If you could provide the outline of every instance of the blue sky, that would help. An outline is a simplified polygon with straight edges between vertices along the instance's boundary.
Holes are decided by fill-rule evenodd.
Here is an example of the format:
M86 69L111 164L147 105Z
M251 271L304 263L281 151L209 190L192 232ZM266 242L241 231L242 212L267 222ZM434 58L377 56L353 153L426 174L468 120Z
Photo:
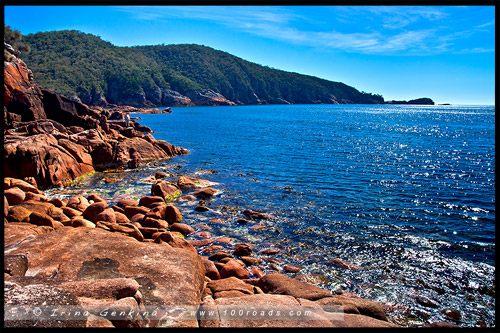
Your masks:
M5 23L24 34L46 31L73 29L96 35L118 46L196 43L222 50L247 60L271 67L315 76L330 80L343 82L360 90L383 95L386 100L430 97L437 103L468 104L495 104L495 6L54 6L5 6Z

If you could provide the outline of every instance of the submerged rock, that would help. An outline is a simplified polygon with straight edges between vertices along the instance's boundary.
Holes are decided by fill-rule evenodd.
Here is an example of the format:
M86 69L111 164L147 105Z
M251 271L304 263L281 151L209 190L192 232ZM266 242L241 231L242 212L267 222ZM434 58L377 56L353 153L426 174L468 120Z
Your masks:
M439 305L434 301L424 296L418 295L415 298L416 302L421 305L426 307L435 308L439 307Z
M461 327L457 325L452 323L441 321L437 321L439 322L433 322L429 324L422 326L424 328L459 328Z
M332 260L331 258L328 262L336 265L339 267L350 270L354 270L353 271L361 269L361 267L355 264L339 258L333 258Z
M270 219L274 218L274 216L269 214L264 213L251 210L245 210L241 213L244 215L248 218L252 220L265 219Z
M460 321L462 317L461 313L458 310L450 308L446 308L446 309L441 310L441 313L446 316L446 317L455 321Z
M193 195L201 199L204 199L212 197L217 191L217 190L210 187L204 187L206 188L202 188L193 192Z
M283 268L284 271L290 273L297 273L301 271L302 269L302 267L295 265L284 265Z

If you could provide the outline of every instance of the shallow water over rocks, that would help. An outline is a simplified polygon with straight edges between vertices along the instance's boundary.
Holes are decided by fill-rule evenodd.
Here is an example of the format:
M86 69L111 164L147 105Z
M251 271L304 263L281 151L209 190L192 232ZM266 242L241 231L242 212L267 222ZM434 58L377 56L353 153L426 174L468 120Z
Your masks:
M211 239L215 241L198 248L199 252L216 245L218 249L233 249L236 243L252 244L263 261L260 265L266 273L277 270L290 276L296 276L332 291L346 290L368 299L383 302L390 320L404 326L417 326L436 321L447 321L468 327L494 324L495 302L494 267L495 250L494 161L494 107L312 106L286 106L173 108L173 114L141 115L140 123L153 129L155 137L189 149L191 154L163 161L155 161L134 170L114 170L89 176L77 187L46 191L49 196L69 197L79 194L97 193L112 204L124 199L137 199L150 194L155 173L162 171L168 180L175 181L182 175L209 180L218 192L212 197L174 202L184 216L183 222L196 230L185 238L191 240ZM274 215L269 219L252 220L242 214L246 209ZM302 267L298 271L283 270L287 265ZM200 205L209 209L202 211L195 210ZM181 194L193 194L195 188Z

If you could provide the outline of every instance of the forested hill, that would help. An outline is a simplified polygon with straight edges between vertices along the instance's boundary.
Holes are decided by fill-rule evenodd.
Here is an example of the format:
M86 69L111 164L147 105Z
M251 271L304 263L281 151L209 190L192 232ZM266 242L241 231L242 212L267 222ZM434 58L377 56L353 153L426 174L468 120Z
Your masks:
M41 86L89 105L122 104L140 106L207 105L258 104L279 104L350 103L363 104L384 103L383 96L362 92L343 83L329 81L310 76L278 70L252 63L225 52L194 44L127 47L118 47L93 35L75 31L58 31L30 34L23 37L23 41L29 44L31 52L20 55L33 72L35 81Z

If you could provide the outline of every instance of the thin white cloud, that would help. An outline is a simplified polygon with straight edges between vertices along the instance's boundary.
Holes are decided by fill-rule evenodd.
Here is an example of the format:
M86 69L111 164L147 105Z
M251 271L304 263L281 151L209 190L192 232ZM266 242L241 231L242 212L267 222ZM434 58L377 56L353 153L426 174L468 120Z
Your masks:
M495 21L492 21L476 26L476 28L484 28L489 26L493 26L495 25Z
M366 7L366 11L371 14L382 20L382 27L389 29L400 29L424 19L430 21L440 20L446 17L448 14L439 9L431 7L411 7L381 6L379 7Z
M465 49L457 51L453 52L455 53L460 54L464 54L483 53L488 53L495 52L495 49L493 48L473 48L469 49Z
M166 17L165 13L156 12L150 8L152 7L141 6L135 7L115 7L115 10L122 12L130 13L132 19L152 21L165 21L165 17Z
M164 20L170 18L201 19L251 34L292 44L369 54L412 55L425 55L452 52L455 41L468 37L483 28L495 23L489 22L461 31L450 32L443 22L451 15L442 7L403 7L399 6L345 7L323 7L331 13L331 20L315 24L304 15L295 14L294 7L252 6L138 6L136 7L115 7L120 11L129 13L132 18L142 20ZM353 32L345 32L330 28L333 26L340 29L349 24L351 29L357 29ZM491 48L471 47L471 52L487 52ZM299 28L304 26L307 22L309 29ZM333 22L344 22L340 26ZM325 26L330 27L326 31Z
M232 24L252 22L267 22L277 24L283 24L302 17L280 7L259 7L219 6L135 6L131 7L127 6L118 6L116 10L130 13L134 19L148 19L155 20L163 17L166 18L170 17L192 19L202 19L224 24Z
M435 21L443 19L447 17L448 13L439 8L435 7L419 6L421 7L407 6L356 6L354 7L343 6L335 8L336 15L338 20L345 23L354 22L366 25L373 23L384 29L400 29L412 24L417 23L423 20L430 21ZM359 16L360 20L356 20Z

